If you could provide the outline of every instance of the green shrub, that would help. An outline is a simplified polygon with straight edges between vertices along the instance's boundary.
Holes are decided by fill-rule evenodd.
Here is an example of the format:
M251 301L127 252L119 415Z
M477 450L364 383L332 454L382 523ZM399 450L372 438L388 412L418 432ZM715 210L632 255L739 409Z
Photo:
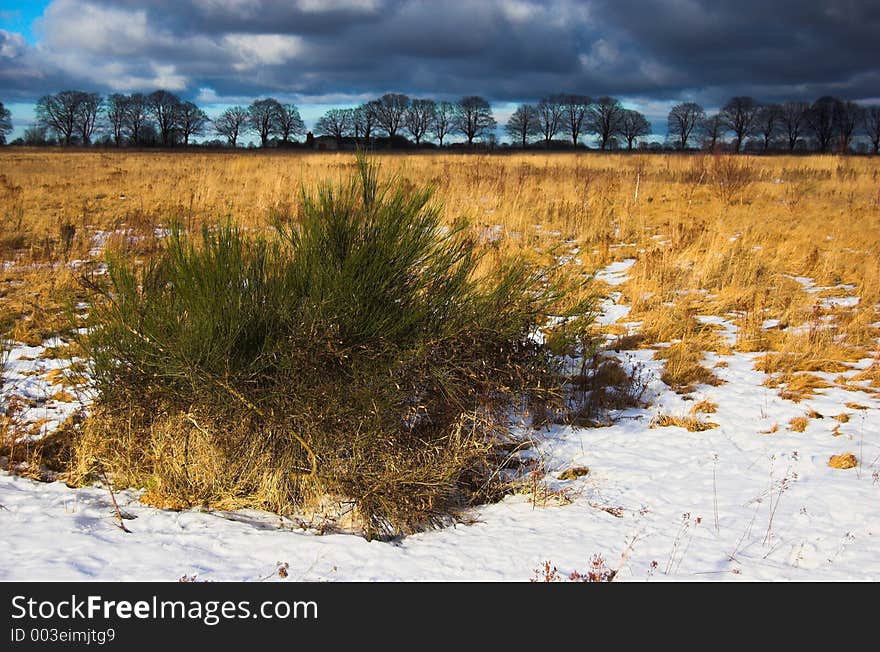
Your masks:
M469 504L498 497L501 470L517 442L508 427L512 414L556 398L559 382L552 356L530 336L557 297L535 272L518 263L479 278L476 245L460 226L444 228L430 190L379 182L375 167L359 158L359 172L348 184L304 193L297 216L277 216L275 232L265 237L227 224L194 237L175 226L159 255L142 266L122 258L110 259L106 283L95 287L90 334L81 341L90 357L97 399L77 447L76 475L84 479L105 468L119 484L148 487L144 499L165 506L251 506L286 512L307 508L309 501L328 496L352 503L368 535L409 532L436 525Z

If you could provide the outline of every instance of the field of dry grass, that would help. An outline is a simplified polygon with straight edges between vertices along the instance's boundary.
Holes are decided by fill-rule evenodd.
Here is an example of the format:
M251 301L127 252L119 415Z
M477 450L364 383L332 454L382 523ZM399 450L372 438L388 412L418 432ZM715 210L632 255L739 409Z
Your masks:
M573 336L568 324L542 329L550 353L572 355L563 376L594 407L570 422L578 426L613 426L611 412L646 407L655 413L645 428L715 431L731 418L730 404L761 412L762 427L756 436L802 433L823 418L813 400L834 397L823 409L839 438L850 416L872 409L880 397L880 169L877 159L838 156L768 157L697 155L603 155L589 154L441 155L377 154L382 176L406 186L433 185L444 223L459 225L483 255L477 274L491 275L515 257L547 269L570 290L570 305L593 296L597 319ZM101 451L131 457L135 448L107 435L134 413L124 405L113 421L92 398L86 356L70 335L72 317L87 325L86 313L101 313L89 272L102 276L109 253L138 265L161 250L173 224L189 231L235 221L249 238L289 220L309 224L302 193L348 178L357 167L355 155L302 153L78 152L7 149L0 153L0 336L15 347L0 399L0 463L32 477L88 482ZM115 484L154 487L156 473L128 478L129 463L106 465ZM669 400L656 392L641 400L651 379L640 374L646 363L665 393L684 403L669 411ZM156 467L176 474L179 455L159 446ZM191 485L190 433L183 439L188 467L178 475ZM207 455L207 486L218 488L214 458ZM223 489L214 504L224 505L244 491ZM178 505L200 504L203 495L185 493ZM273 478L279 463L257 463ZM245 491L245 506L267 507ZM765 404L773 394L776 412L755 403L758 395ZM143 498L167 507L166 494ZM370 409L353 409L347 425ZM205 419L200 415L193 428L204 434ZM176 437L184 422L167 421ZM630 387L623 394L603 391L605 387ZM294 349L312 351L312 339ZM332 494L350 497L358 492L346 489ZM579 359L579 351L601 351ZM260 461L252 451L241 457ZM795 417L777 415L795 409Z
M622 288L649 342L694 339L703 347L719 345L693 315L737 315L737 349L796 352L821 358L849 359L852 347L872 348L880 293L880 164L874 159L830 156L790 157L539 155L382 155L382 173L436 186L448 220L467 219L474 233L493 250L547 260L555 256L587 272L619 259L636 258L630 282ZM230 216L248 228L267 228L276 212L297 206L301 188L344 177L355 165L350 154L50 152L35 150L0 151L0 256L6 263L2 280L3 308L17 316L52 305L50 287L65 283L65 274L56 263L88 259L103 241L139 256L155 248L154 231L176 218L193 227ZM856 311L845 301L825 300L840 295L859 297ZM761 328L769 320L779 320L772 328Z
M876 159L832 156L786 157L561 154L473 155L378 155L383 174L435 186L449 223L465 218L491 257L511 254L558 266L575 281L612 262L635 259L626 283L613 288L595 280L588 290L633 307L626 323L605 326L614 335L638 333L641 347L667 342L665 382L685 392L694 382L712 382L711 370L702 369L700 351L767 352L759 361L769 383L794 401L817 390L823 382L811 373L844 371L847 362L876 355L880 321L880 164ZM150 255L171 219L193 227L230 217L250 229L267 229L277 215L295 213L302 188L344 178L356 165L352 154L255 153L62 152L9 149L0 153L0 322L10 339L37 344L54 334L66 318L62 309L82 291L76 281L84 266L96 264L108 246L134 257ZM876 364L863 374L880 390L880 372Z

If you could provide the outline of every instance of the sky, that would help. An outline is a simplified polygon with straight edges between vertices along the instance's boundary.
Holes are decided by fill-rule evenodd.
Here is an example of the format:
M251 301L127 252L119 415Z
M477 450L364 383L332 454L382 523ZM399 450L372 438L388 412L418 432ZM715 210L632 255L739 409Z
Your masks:
M33 120L33 103L43 94L73 88L108 93L167 89L198 103L214 116L228 106L267 96L298 104L309 127L330 106L351 106L389 91L446 100L476 93L490 100L500 123L505 121L517 104L559 92L615 96L649 116L658 137L664 135L667 109L677 101L695 101L713 109L732 96L746 94L764 101L816 98L827 93L862 102L880 99L880 3L876 0L399 0L62 0L40 1L0 0L0 99L12 112L17 134Z

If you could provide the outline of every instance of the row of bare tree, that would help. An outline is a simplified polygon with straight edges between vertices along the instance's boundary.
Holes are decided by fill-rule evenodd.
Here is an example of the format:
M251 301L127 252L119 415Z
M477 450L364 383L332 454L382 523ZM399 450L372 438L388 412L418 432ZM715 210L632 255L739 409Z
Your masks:
M411 136L418 147L429 136L437 140L441 148L445 138L451 134L462 134L470 146L478 138L491 134L497 125L488 101L480 96L466 96L455 102L442 101L438 102L431 99L412 99L403 94L390 93L354 108L329 110L317 121L316 132L321 135L332 136L339 145L346 138L352 138L359 142L370 142L375 136L377 131L393 144L395 138L405 132Z
M105 98L95 93L69 90L41 97L36 104L37 124L25 131L24 144L90 145L97 134L114 145L188 145L193 137L212 133L224 138L234 148L245 133L258 134L261 146L288 144L307 130L296 106L269 98L256 100L248 106L231 106L212 121L199 106L163 89L152 93L112 94ZM732 97L718 112L709 114L696 102L683 102L673 106L667 118L668 144L682 150L697 146L713 150L725 146L734 151L807 150L848 152L858 136L866 136L875 154L880 152L880 108L826 96L811 102L762 103L748 96ZM407 134L418 146L431 139L442 145L449 135L462 135L470 146L479 138L493 138L497 124L487 99L472 95L453 102L413 98L395 92L353 108L328 110L315 124L315 133L334 138L339 146L345 138L368 144L380 135L393 145L396 138ZM617 98L561 93L545 97L535 104L520 104L503 127L514 145L524 148L537 141L549 147L561 136L572 146L577 146L584 135L594 135L602 151L624 143L631 150L639 139L651 135L651 124L641 112L625 108ZM0 145L12 129L11 114L0 102Z
M41 97L36 104L37 127L31 139L45 138L46 130L55 135L59 144L67 146L73 144L90 145L96 133L107 132L118 146L124 143L143 144L151 140L157 140L162 146L170 146L179 142L188 143L191 136L202 133L207 117L203 111L193 103L184 101L168 91L159 90L147 95L139 93L129 95L113 94L104 99L99 94L73 90L68 90Z
M282 142L290 142L291 137L303 134L305 129L296 105L283 104L273 99L257 100L248 107L233 107L211 122L203 110L191 101L185 101L169 91L159 90L152 93L112 94L106 98L94 93L68 90L41 97L36 104L37 124L25 132L24 143L29 144L46 144L51 133L60 145L90 145L97 133L104 134L114 145L160 145L165 147L190 144L190 139L213 131L223 136L234 146L241 132L251 129L260 135L264 147L272 135L277 134Z
M573 146L577 146L581 135L591 134L595 135L602 151L616 144L618 136L626 141L628 149L632 149L637 138L651 134L651 124L641 112L624 108L618 99L606 96L594 99L584 95L570 94L557 94L543 98L536 104L523 104L518 106L505 126L506 130L512 141L525 148L531 140L540 137L546 146L550 145L558 134L564 134Z
M738 153L746 146L757 151L812 149L822 152L838 151L849 152L856 137L863 133L867 137L875 154L880 153L880 105L865 106L826 95L811 103L799 101L788 101L781 103L761 103L749 96L739 96L730 99L718 113L708 114L699 104L688 102L676 104L668 114L668 133L677 148L685 149L697 142L709 149L715 149L731 136L730 148Z
M717 113L709 114L696 102L684 102L674 105L668 115L667 130L669 145L682 150L697 146L713 150L727 144L735 153L747 148L758 151L783 150L850 151L856 137L863 133L868 138L875 154L880 150L880 105L861 106L855 102L824 96L812 103L796 101L780 103L761 103L751 97L739 96L730 99ZM546 97L536 104L521 104L504 127L512 141L524 148L536 138L549 147L558 134L563 134L572 146L577 146L580 136L594 134L602 151L616 145L619 138L631 151L636 140L651 134L651 124L640 112L624 108L619 100L608 96L594 99L581 95L559 94Z

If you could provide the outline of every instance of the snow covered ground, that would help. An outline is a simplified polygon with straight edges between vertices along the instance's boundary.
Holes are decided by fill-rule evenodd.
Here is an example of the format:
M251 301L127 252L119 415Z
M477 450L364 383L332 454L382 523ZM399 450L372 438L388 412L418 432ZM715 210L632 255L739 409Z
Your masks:
M568 500L535 500L524 493L473 510L467 523L414 535L392 543L371 541L349 534L318 534L274 515L257 512L163 511L138 503L138 491L116 492L121 509L136 518L125 521L129 534L118 527L108 490L100 487L71 489L60 483L41 483L0 472L0 580L175 580L186 574L202 580L282 580L275 572L279 564L289 563L289 580L530 580L546 560L564 578L574 571L585 572L593 555L601 555L620 581L713 580L880 580L880 405L876 388L852 391L833 386L797 404L779 397L778 390L761 385L767 376L753 368L757 353L707 354L706 363L725 383L716 387L702 386L688 398L674 393L659 380L661 362L653 360L651 349L618 353L628 365L641 365L648 380L649 407L619 413L615 425L602 428L553 427L539 433L539 453L547 472L545 486ZM694 433L680 427L651 427L658 416L689 416L704 399L718 406L716 412L697 415L718 426ZM847 469L830 468L829 457L846 453L854 454L860 465ZM603 275L606 282L620 281L632 263L625 261ZM588 474L563 482L558 476L572 467L589 467ZM611 301L604 323L625 317L626 310ZM807 418L804 432L792 430L788 422L797 417ZM868 358L843 376L850 376L873 362ZM840 374L818 374L833 384ZM728 321L715 318L721 328L732 329Z
M6 404L15 403L13 418L22 424L26 424L30 439L38 439L56 429L79 408L88 401L88 396L81 383L76 382L71 365L82 361L63 355L68 343L58 338L51 338L41 346L13 345L8 352L3 371L3 384L0 390L0 401Z

